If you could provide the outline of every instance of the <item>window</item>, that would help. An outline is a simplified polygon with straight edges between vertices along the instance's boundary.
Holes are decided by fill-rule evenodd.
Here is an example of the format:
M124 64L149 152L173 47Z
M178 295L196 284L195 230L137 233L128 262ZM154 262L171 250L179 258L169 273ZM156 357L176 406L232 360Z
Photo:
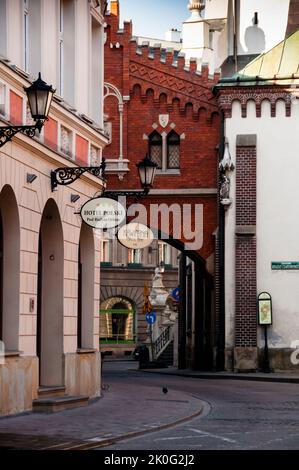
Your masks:
M110 261L110 245L109 240L102 240L101 243L101 248L100 259L101 263L109 263Z
M128 254L128 263L131 264L141 264L142 262L142 253L141 249L129 249Z
M24 5L23 26L23 31L24 37L23 42L24 54L23 58L24 62L24 69L27 73L29 70L29 0L24 0Z
M167 168L170 169L179 169L180 167L180 138L179 136L176 132L172 131L168 134L167 139Z
M150 159L155 163L158 165L158 169L162 169L162 137L159 133L155 131L149 137L149 149Z
M76 43L75 38L75 0L59 0L59 7L58 56L59 63L58 64L59 70L58 83L59 93L65 100L69 104L74 105L74 96L75 90L74 86L75 66L75 47Z
M64 53L63 46L64 46L63 41L63 0L60 0L59 5L59 34L58 38L59 56L59 92L60 96L63 96L63 62L64 64L63 55L63 51Z
M162 263L163 263L166 265L170 265L172 264L171 259L171 246L164 242L158 242L158 254L159 258L158 260L159 264Z
M149 154L152 161L158 165L158 170L161 170L159 174L168 173L179 174L180 164L180 137L173 129L167 136L165 132L161 135L155 130L149 137Z

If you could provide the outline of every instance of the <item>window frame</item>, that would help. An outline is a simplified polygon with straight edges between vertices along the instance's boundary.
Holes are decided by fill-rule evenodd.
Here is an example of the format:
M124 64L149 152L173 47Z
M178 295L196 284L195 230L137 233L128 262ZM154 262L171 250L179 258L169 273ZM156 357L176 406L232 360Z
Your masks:
M161 134L155 130L149 135L148 139L149 143L149 153L150 159L156 163L158 163L152 159L152 155L151 150L153 147L160 147L161 151L161 166L159 166L158 165L157 170L163 170L163 138ZM160 137L159 138L159 142L157 141L153 141L153 138L156 136Z
M172 129L168 134L166 138L167 146L167 159L166 163L167 167L167 170L179 170L180 168L180 144L181 140L179 134L178 134ZM170 146L177 146L179 150L179 162L178 166L171 166L169 165L170 153ZM176 136L177 138L177 143L170 143L170 140L172 136Z
M110 240L106 239L105 240L101 240L100 260L100 263L103 264L111 263L111 257L110 244Z
M129 248L128 251L128 265L142 265L142 249ZM136 256L137 254L137 258L136 260Z
M29 72L29 0L23 0L23 62L24 70L25 72Z

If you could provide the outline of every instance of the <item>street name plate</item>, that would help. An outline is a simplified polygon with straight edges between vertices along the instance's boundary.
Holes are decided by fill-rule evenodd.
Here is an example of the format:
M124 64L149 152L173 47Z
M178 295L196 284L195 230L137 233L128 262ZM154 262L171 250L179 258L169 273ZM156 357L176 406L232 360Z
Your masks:
M274 270L299 270L299 261L294 261L288 262L284 261L281 261L277 262L272 262L271 265L271 269Z

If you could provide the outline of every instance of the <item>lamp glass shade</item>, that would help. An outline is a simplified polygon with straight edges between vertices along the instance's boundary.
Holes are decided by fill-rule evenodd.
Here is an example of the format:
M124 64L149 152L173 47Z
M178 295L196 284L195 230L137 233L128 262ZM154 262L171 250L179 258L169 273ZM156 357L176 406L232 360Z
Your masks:
M41 78L40 72L38 79L29 87L24 89L27 95L31 113L33 120L45 120L47 117L49 112L52 99L55 92L51 85L47 85Z
M153 185L157 167L157 164L152 161L147 154L146 156L142 161L137 164L141 186L146 189L152 187Z

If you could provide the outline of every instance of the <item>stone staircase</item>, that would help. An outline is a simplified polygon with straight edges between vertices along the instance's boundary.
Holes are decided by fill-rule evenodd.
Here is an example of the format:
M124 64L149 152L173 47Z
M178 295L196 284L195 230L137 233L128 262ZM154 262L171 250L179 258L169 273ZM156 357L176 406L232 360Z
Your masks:
M52 413L62 411L69 409L80 407L88 405L89 397L84 395L74 396L66 395L64 386L54 386L52 387L40 387L38 391L38 399L33 400L32 407L34 412L48 413Z
M173 347L174 343L173 338L173 330L172 326L168 325L169 326L165 327L159 336L154 343L154 350L155 358L160 362L162 362L167 365L173 365Z
M166 347L159 356L159 360L168 366L172 366L173 365L174 357L173 350L174 344L173 340L171 341L170 341Z

